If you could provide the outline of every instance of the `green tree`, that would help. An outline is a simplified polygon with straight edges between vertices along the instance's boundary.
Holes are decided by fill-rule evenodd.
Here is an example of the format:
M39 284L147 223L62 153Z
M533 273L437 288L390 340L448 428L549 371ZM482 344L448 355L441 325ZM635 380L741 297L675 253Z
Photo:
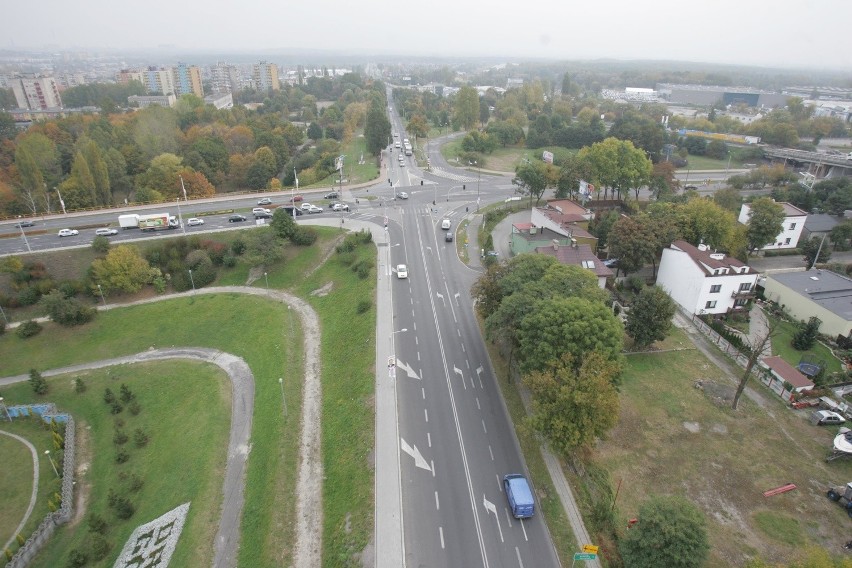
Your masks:
M182 197L180 191L179 174L182 168L183 159L175 154L171 153L164 153L158 155L150 161L149 165L145 172L139 175L136 180L138 186L158 193L165 197L172 198Z
M607 198L607 188L611 188L623 199L625 194L632 188L637 192L640 188L649 184L653 166L643 150L635 148L632 142L610 137L589 147L582 148L578 154L578 159L586 161L592 176L592 180L595 184L604 188L604 198Z
M839 250L843 251L849 249L850 238L852 240L852 221L847 220L832 228L828 237L835 250Z
M288 211L282 208L276 208L273 213L272 220L270 224L272 230L274 234L283 239L290 239L298 227L292 215L288 213Z
M75 298L66 297L63 293L55 289L41 298L40 304L51 319L60 325L68 327L85 324L92 320L97 315L97 310L92 307L87 306Z
M724 209L709 198L694 198L688 200L680 209L685 216L685 224L683 228L683 238L695 246L703 243L714 249L723 250L730 250L735 236L735 229L737 225L736 218L733 213Z
M647 116L634 112L627 112L614 121L608 135L632 143L635 148L643 150L656 159L660 154L664 140L664 131L659 122Z
M672 320L676 310L675 303L665 291L656 286L643 287L627 315L625 330L633 340L636 347L642 350L656 341L661 341L666 338L671 328Z
M619 547L624 564L633 568L698 568L704 564L709 552L705 519L699 509L689 501L679 496L656 496L650 498L640 507L638 517L639 521L620 542Z
M752 202L750 206L749 220L747 224L748 228L746 234L749 255L752 251L757 250L770 243L774 242L776 237L783 231L783 222L786 216L783 207L770 198L766 197L760 197Z
M512 182L517 188L517 192L530 197L531 206L534 198L536 204L539 202L544 192L550 185L555 184L559 174L559 171L551 165L541 161L533 161L520 164L516 169L516 174Z
M92 176L94 191L95 204L100 205L112 205L112 197L108 167L97 144L93 140L89 140L83 147L82 154L86 161Z
M641 269L646 263L655 261L656 245L656 239L648 223L629 217L621 217L615 222L607 238L610 255L619 259L618 270L626 275Z
M550 363L545 370L532 372L522 379L532 394L532 414L527 420L535 431L545 436L551 447L565 456L579 448L590 445L598 438L603 437L618 421L618 394L614 386L620 371L619 364L596 352L586 354L578 369L570 354Z
M831 250L825 245L822 238L815 236L801 243L799 247L803 254L803 259L806 264L806 268L809 270L817 264L824 264L831 258Z
M725 187L715 192L712 199L722 208L736 214L740 211L743 200L739 190L733 187Z
M31 386L34 393L40 395L47 394L49 387L47 382L42 376L36 369L31 369L29 373L29 382Z
M247 182L250 189L262 189L266 187L269 180L277 174L277 170L275 157L271 149L264 146L255 151L253 162L249 168L247 174Z
M123 196L123 198L129 198L132 188L132 183L127 170L127 163L121 152L117 149L113 147L103 154L104 163L106 163L108 175L112 192Z
M21 198L30 212L35 215L41 207L41 203L45 192L45 184L44 179L31 153L25 149L18 148L15 153L15 162L20 178L20 182Z
M320 140L323 136L323 130L321 126L316 122L311 122L308 128L307 133L308 138L315 141Z
M429 127L425 116L421 114L414 114L411 118L406 126L406 130L408 133L421 138L427 138L429 131Z
M797 330L792 339L791 343L794 348L799 351L805 351L811 349L817 341L819 330L822 322L817 316L811 316L807 323L800 323Z
M460 88L455 97L453 121L457 127L467 130L472 129L477 123L479 119L479 97L475 88L467 85Z
M620 322L606 305L575 297L555 297L535 303L534 308L521 320L517 332L519 349L518 358L522 374L545 369L549 363L567 353L572 356L575 364L580 364L589 353L595 350L608 359L617 360L621 351L624 331Z
M368 152L372 155L377 155L388 145L391 134L391 125L389 120L385 111L385 106L382 101L374 99L367 113L364 131Z
M140 254L136 246L126 245L120 245L110 250L104 259L95 259L92 263L91 268L93 281L100 284L105 293L115 291L133 293L137 292L145 285L153 281L160 273L159 269L153 268L148 263Z
M0 140L12 140L18 134L14 119L8 112L0 111Z

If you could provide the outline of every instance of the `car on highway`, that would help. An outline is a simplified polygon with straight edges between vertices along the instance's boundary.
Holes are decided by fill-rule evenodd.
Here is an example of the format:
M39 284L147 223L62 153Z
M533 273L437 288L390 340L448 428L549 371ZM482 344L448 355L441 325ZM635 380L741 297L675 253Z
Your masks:
M454 239L454 233L450 231L445 234L445 242L452 242Z
M290 205L279 208L286 212L290 217L296 216L300 216L304 214L302 210L294 206Z
M394 147L398 149L398 148L402 147L401 146L400 142L396 141L398 142L395 142Z
M398 192L397 194L396 192L395 198L400 199L407 199L409 198L409 194L405 192Z
M98 236L112 236L118 234L117 229L113 228L99 228L94 232Z
M346 204L340 203L336 203L332 205L331 209L334 211L349 211L349 206Z
M337 191L333 191L328 193L324 196L324 199L338 199L339 195Z
M321 213L325 210L323 208L318 206L312 205L311 204L307 210L307 213L312 214Z
M443 219L441 223L441 229L444 230L450 230L451 226L451 223L450 219Z
M257 201L257 205L260 206L271 205L272 203L272 199L267 197L261 199Z
M523 475L517 474L511 474L504 476L503 481L504 489L511 513L516 519L531 518L534 514L535 508L533 494L527 480Z
M261 207L256 207L252 209L252 213L256 215L259 214L269 214L271 210Z
M34 227L35 225L36 224L32 221L26 220L25 221L21 221L15 224L15 227L18 228Z
M291 203L303 201L303 196L301 195L294 195L290 200Z
M305 202L301 204L300 208L304 211L308 211L313 205L307 202Z
M236 214L232 215L231 214L228 218L228 223L241 222L246 221L246 217L242 215Z
M404 264L399 264L397 267L397 275L398 279L403 279L408 278L408 273L407 266Z
M79 234L79 231L75 229L60 229L57 236L62 237L75 236Z
M187 224L190 226L196 226L205 224L203 219L193 217L187 220Z

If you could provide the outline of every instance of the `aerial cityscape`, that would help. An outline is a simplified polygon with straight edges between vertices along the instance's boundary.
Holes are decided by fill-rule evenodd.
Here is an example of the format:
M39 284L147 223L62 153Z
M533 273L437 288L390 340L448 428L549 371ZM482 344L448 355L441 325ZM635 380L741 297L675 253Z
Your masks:
M437 567L681 567L812 568L852 566L852 439L852 174L852 58L837 46L852 10L839 0L825 0L821 27L806 26L797 6L661 3L651 9L618 0L606 9L547 2L526 12L513 5L431 4L413 19L388 4L286 6L152 3L128 16L111 3L95 1L81 14L47 0L36 33L22 4L8 7L0 50L0 517L6 567L258 566Z

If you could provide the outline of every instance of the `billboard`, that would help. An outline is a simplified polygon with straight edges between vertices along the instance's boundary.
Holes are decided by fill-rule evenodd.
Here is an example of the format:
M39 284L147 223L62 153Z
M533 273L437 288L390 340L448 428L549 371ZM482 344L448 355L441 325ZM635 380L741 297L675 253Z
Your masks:
M552 152L547 151L543 151L542 156L542 160L547 163L549 164L553 164L554 156Z

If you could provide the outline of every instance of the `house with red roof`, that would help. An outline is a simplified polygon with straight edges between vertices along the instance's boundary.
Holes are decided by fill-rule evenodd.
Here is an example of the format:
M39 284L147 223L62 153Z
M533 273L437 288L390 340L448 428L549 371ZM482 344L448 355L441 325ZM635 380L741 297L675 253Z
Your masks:
M793 393L799 393L813 389L815 385L811 380L792 365L777 355L762 358L759 364L765 371L760 380L765 384L774 392L780 396L785 400L789 400Z
M603 289L606 283L606 279L613 276L612 270L606 267L600 259L599 260L589 246L585 244L560 245L557 240L550 245L535 248L535 253L553 256L562 264L578 266L585 269L592 271L598 279L598 286Z

